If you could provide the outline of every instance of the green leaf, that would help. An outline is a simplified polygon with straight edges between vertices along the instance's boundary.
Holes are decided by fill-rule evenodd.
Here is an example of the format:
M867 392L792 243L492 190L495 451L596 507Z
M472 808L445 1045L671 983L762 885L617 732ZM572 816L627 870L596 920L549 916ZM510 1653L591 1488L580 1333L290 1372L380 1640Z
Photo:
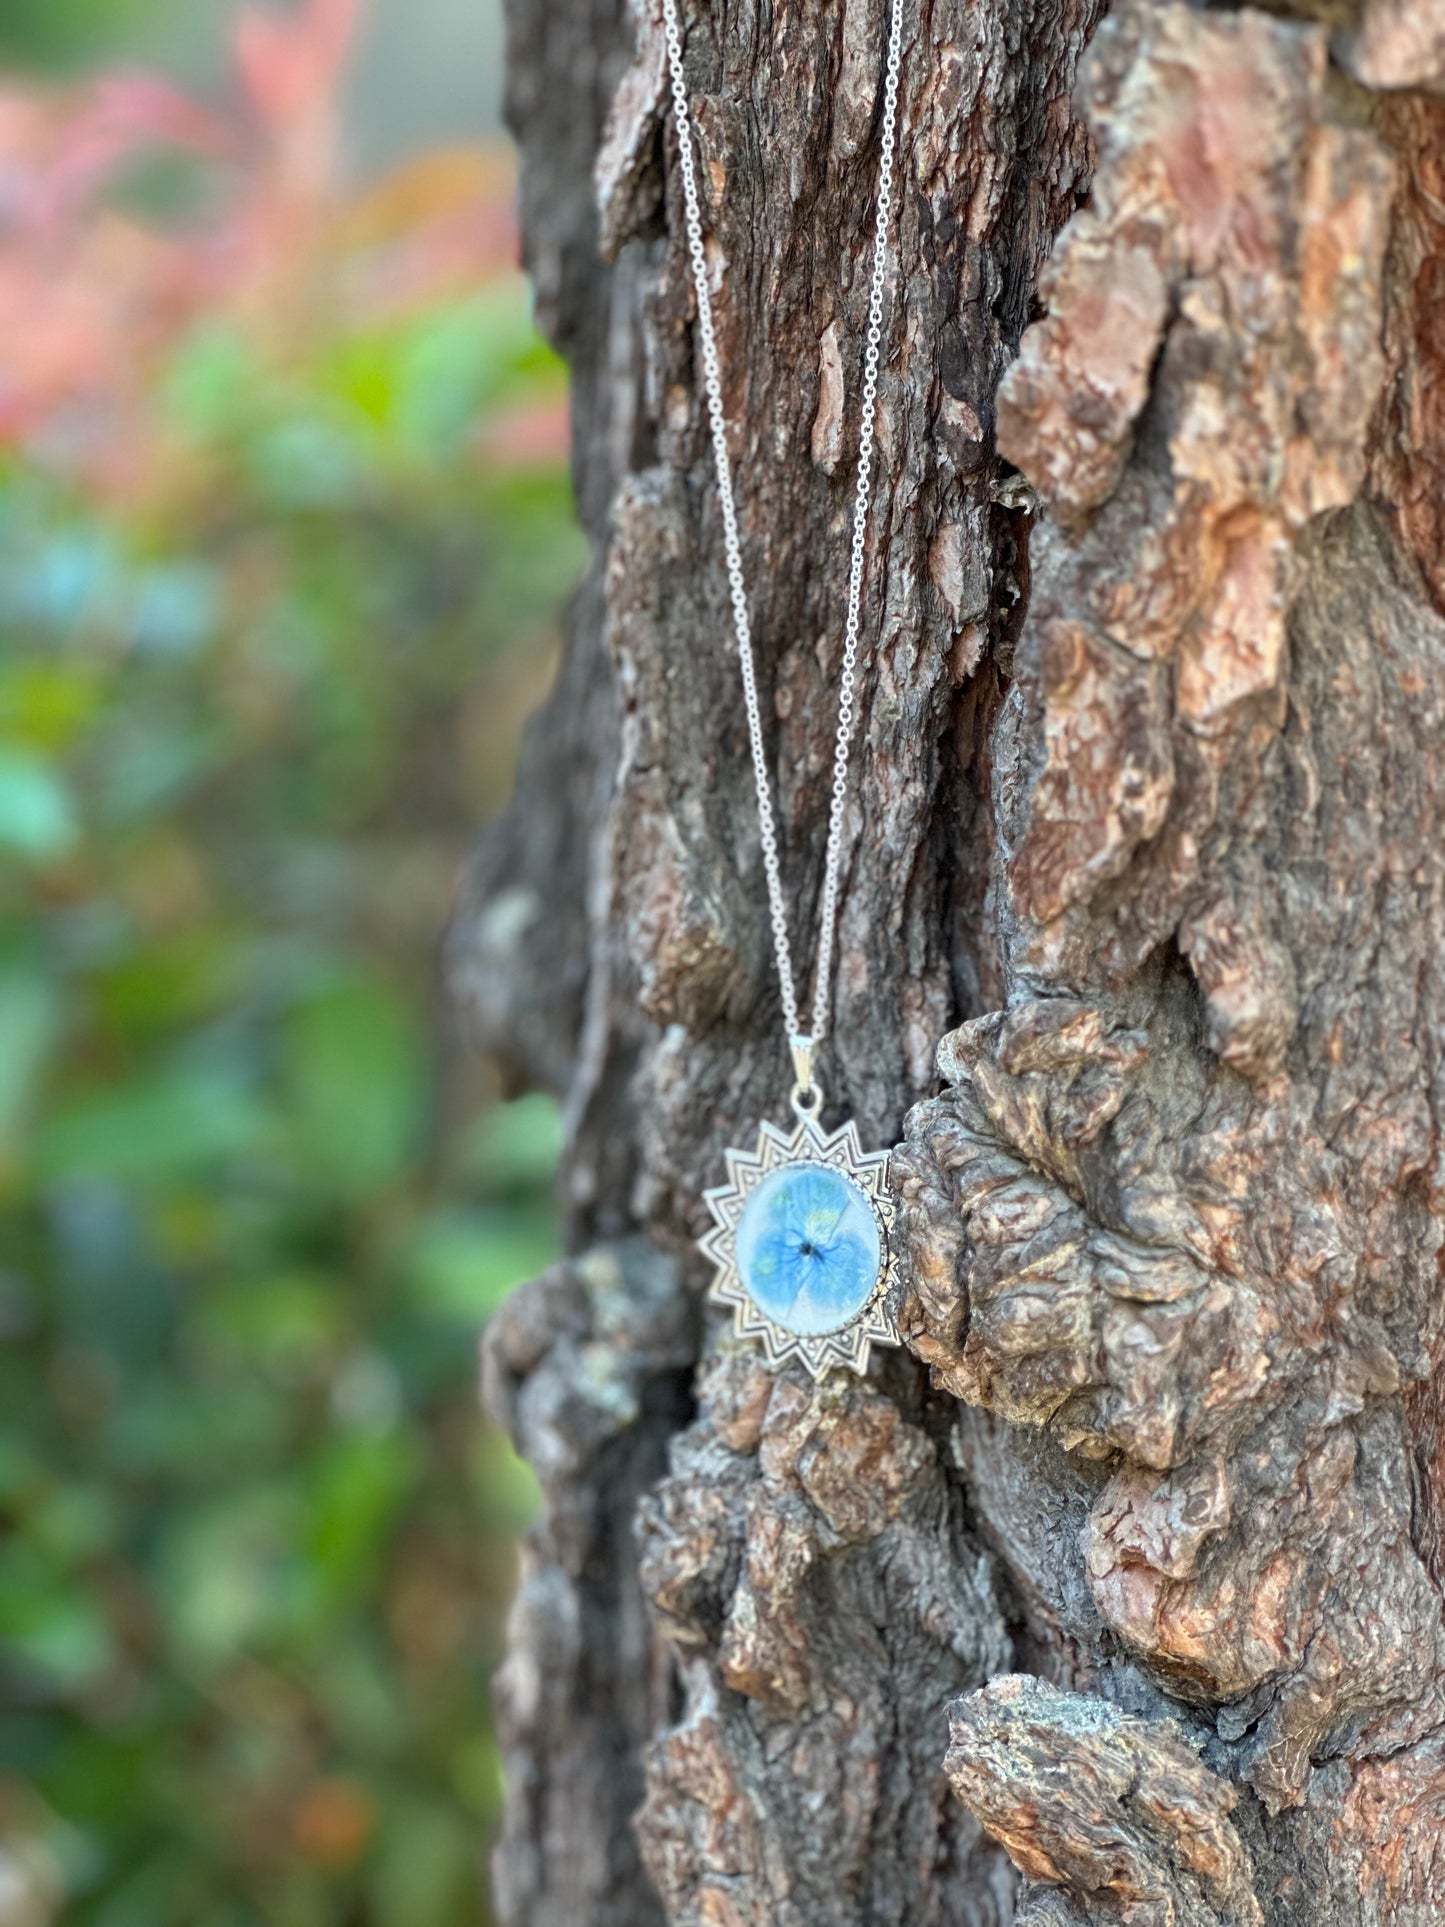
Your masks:
M314 1579L320 1582L320 1598L329 1606L361 1589L376 1563L400 1503L417 1469L418 1457L411 1440L403 1431L356 1431L336 1440L314 1471L307 1540Z
M52 861L71 853L79 839L79 825L72 801L59 775L36 756L21 750L0 748L0 845L38 862Z
M518 1284L538 1275L558 1256L555 1226L551 1213L525 1211L470 1213L458 1211L438 1211L418 1222L402 1255L403 1269L417 1302L466 1328L477 1330Z
M12 1661L53 1690L65 1691L89 1685L112 1665L114 1653L110 1626L98 1603L57 1563L28 1541L13 1541L0 1562L0 1648L8 1652Z
M175 354L165 385L163 398L169 413L181 428L200 439L216 439L254 416L257 391L262 379L255 350L240 329L226 322L213 321L195 330Z
M478 1850L469 1821L447 1806L403 1797L395 1798L376 1858L372 1892L375 1920L397 1927L451 1927L479 1877Z
M305 1575L298 1556L301 1509L297 1497L278 1486L241 1486L230 1498L181 1514L163 1549L160 1565L162 1606L173 1637L188 1666L206 1674L284 1630L300 1604Z
M35 1162L45 1183L103 1178L140 1182L198 1174L244 1151L259 1138L260 1116L250 1096L223 1077L197 1070L168 1072L73 1100L57 1111L39 1132Z
M28 1113L60 1033L60 1001L53 978L34 967L0 962L0 1162L18 1153L17 1133Z
M256 438L252 459L256 483L269 500L282 507L297 510L316 510L345 507L360 497L366 478L366 464L356 436L347 425L319 416L297 416L278 424Z
M501 1757L496 1741L489 1734L476 1733L467 1736L455 1750L452 1757L452 1781L458 1795L472 1812L487 1826L494 1825L501 1812L505 1790Z
M480 1427L475 1442L473 1475L490 1511L511 1530L521 1533L536 1519L542 1508L541 1488L534 1469L516 1452L507 1436L496 1426Z
M69 0L8 0L0 19L0 58L47 64L92 58L97 51L114 47L122 29L133 30L136 20L161 12L166 0Z
M290 1019L288 1045L288 1140L293 1154L313 1178L349 1195L365 1194L396 1179L419 1147L427 1081L421 1029L415 1009L395 989L376 979L356 978L302 1004Z
M192 1025L244 992L246 956L243 946L226 930L193 926L163 941L138 943L96 977L94 997L108 1020L132 1039Z
M114 1496L98 1485L61 1484L52 1486L41 1501L27 1512L26 1529L36 1544L58 1560L70 1564L92 1557L114 1541L118 1509Z
M219 1293L199 1309L198 1330L228 1368L271 1373L291 1382L320 1368L337 1346L345 1326L345 1308L333 1277L322 1273L294 1272L253 1279Z
M462 1142L460 1159L463 1174L484 1185L489 1192L538 1191L553 1184L560 1159L563 1137L560 1107L552 1097L539 1093L490 1108L471 1124Z
M22 658L0 665L0 735L35 752L54 754L69 747L93 720L101 703L103 686L98 676L87 667L58 661Z

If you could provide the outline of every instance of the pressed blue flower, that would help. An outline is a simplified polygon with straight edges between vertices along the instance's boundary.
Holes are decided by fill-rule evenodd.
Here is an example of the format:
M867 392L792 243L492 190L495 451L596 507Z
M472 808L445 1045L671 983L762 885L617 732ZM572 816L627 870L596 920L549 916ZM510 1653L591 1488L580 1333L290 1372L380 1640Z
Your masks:
M821 1336L841 1331L864 1311L876 1287L883 1258L878 1217L861 1189L842 1173L825 1165L801 1162L782 1166L763 1179L748 1199L737 1226L736 1241L738 1275L756 1306L773 1323L797 1336Z

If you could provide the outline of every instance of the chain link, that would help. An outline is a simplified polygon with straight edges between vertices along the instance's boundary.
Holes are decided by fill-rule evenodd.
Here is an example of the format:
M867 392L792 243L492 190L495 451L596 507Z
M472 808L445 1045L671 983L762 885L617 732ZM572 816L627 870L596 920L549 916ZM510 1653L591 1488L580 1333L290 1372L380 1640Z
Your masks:
M887 50L873 262L863 364L860 429L846 613L811 1028L802 1033L781 875L777 829L768 771L724 410L722 374L715 332L677 0L661 0L683 189L686 237L696 295L698 334L722 518L725 561L748 725L769 909L786 1031L797 1062L801 1045L805 1065L828 1030L850 758L855 718L855 691L876 433L876 411L886 273L886 243L891 214L901 50L902 0L892 0ZM813 1083L800 1088L805 1099Z

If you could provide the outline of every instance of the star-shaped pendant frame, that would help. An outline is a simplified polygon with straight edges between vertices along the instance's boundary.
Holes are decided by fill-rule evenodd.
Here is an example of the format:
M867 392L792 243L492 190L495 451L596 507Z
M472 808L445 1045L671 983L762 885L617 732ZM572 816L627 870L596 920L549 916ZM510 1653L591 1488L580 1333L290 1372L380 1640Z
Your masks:
M872 1345L901 1343L885 1303L895 1276L894 1202L887 1188L889 1152L864 1153L852 1119L832 1133L823 1131L812 1114L799 1109L797 1126L789 1133L766 1121L760 1129L756 1151L726 1150L727 1182L703 1193L715 1225L698 1243L717 1268L709 1298L732 1309L734 1330L739 1337L759 1342L773 1368L796 1358L817 1381L835 1367L865 1374ZM874 1290L860 1314L839 1332L821 1336L799 1336L763 1315L744 1285L737 1264L737 1228L751 1194L767 1175L790 1163L825 1164L844 1174L866 1198L878 1222L881 1258Z

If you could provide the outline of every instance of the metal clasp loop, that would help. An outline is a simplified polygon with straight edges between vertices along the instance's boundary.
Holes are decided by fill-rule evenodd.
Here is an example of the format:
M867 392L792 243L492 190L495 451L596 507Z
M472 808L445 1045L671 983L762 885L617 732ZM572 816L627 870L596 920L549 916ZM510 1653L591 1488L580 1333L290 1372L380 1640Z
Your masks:
M822 1107L822 1092L813 1075L812 1062L816 1039L805 1035L793 1035L789 1040L795 1078L791 1101L795 1114L804 1119L815 1119Z

